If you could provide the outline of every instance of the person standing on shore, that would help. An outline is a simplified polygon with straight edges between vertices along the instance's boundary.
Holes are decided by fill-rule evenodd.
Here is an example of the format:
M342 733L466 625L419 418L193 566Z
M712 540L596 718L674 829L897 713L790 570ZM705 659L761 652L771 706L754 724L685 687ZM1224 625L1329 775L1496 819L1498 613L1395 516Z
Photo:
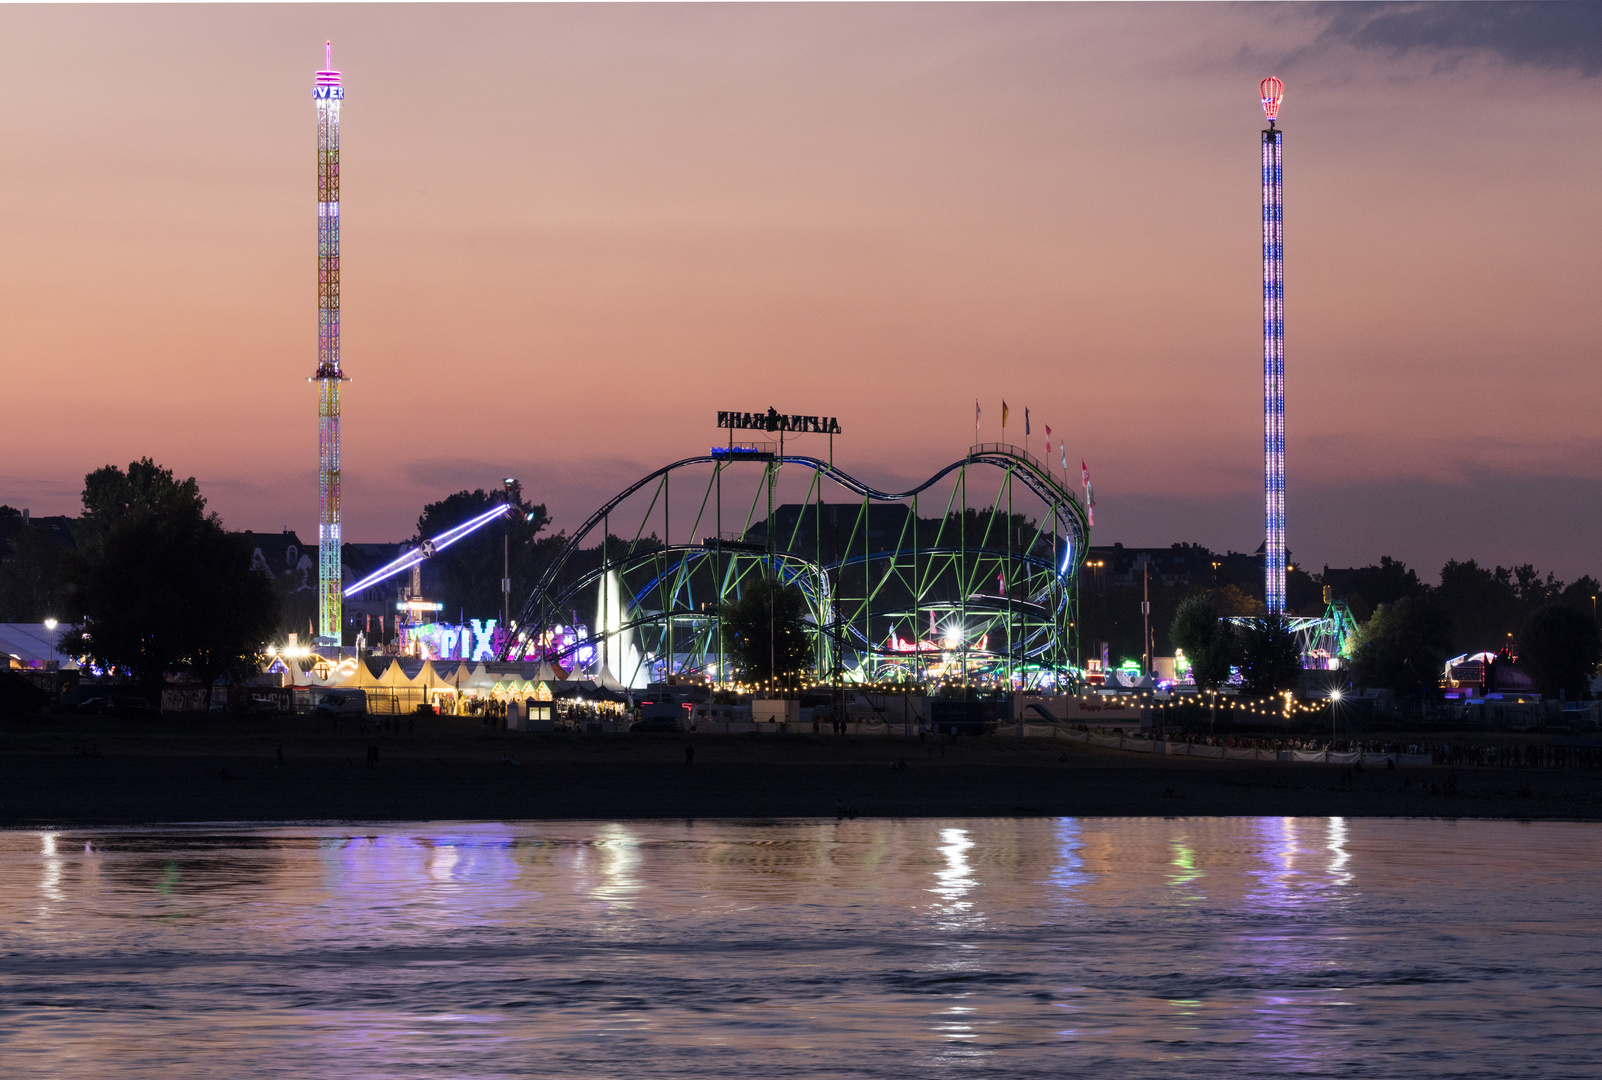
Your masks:
M683 768L688 769L693 769L695 749L693 744L687 744L685 748L685 758Z

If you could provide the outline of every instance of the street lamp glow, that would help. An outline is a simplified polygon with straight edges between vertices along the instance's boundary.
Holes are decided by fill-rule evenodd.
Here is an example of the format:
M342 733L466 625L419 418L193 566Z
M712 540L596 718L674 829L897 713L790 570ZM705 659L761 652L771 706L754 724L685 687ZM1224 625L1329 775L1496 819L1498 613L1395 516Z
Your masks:
M1338 689L1330 690L1329 697L1331 701L1340 701L1342 698L1342 692Z

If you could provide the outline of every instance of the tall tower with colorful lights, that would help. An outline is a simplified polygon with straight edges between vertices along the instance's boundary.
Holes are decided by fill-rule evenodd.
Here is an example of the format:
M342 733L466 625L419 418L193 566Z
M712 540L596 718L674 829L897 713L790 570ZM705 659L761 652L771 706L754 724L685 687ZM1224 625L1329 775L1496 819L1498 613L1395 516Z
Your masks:
M1282 134L1276 124L1285 86L1277 77L1270 76L1260 82L1260 96L1269 127L1262 131L1263 249L1264 415L1266 533L1265 542L1265 602L1270 615L1284 614L1286 597L1285 432L1284 299L1282 175Z
M331 42L326 45L325 69L315 74L314 95L318 118L318 270L319 326L318 365L313 379L319 387L319 477L320 509L319 528L318 645L342 645L340 465L340 393L343 376L340 363L340 110L344 94L340 72L331 69Z

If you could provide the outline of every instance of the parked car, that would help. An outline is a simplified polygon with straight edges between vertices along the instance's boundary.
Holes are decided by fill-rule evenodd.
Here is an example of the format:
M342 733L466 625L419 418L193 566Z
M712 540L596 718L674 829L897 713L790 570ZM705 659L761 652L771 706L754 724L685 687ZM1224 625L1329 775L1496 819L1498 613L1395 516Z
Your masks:
M366 714L368 706L364 689L335 689L327 691L314 707L314 715L320 717L353 717L360 718Z
M135 719L160 719L162 714L159 708L145 699L129 695L119 694L86 699L78 707L78 712L86 714Z

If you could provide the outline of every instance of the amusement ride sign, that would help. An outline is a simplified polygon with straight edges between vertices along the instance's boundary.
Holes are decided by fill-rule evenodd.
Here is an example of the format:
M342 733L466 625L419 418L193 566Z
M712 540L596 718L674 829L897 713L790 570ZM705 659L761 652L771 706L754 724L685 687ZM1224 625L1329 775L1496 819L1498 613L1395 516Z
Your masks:
M812 415L782 414L770 407L764 412L718 411L716 426L732 430L751 430L833 434L841 433L838 418Z

